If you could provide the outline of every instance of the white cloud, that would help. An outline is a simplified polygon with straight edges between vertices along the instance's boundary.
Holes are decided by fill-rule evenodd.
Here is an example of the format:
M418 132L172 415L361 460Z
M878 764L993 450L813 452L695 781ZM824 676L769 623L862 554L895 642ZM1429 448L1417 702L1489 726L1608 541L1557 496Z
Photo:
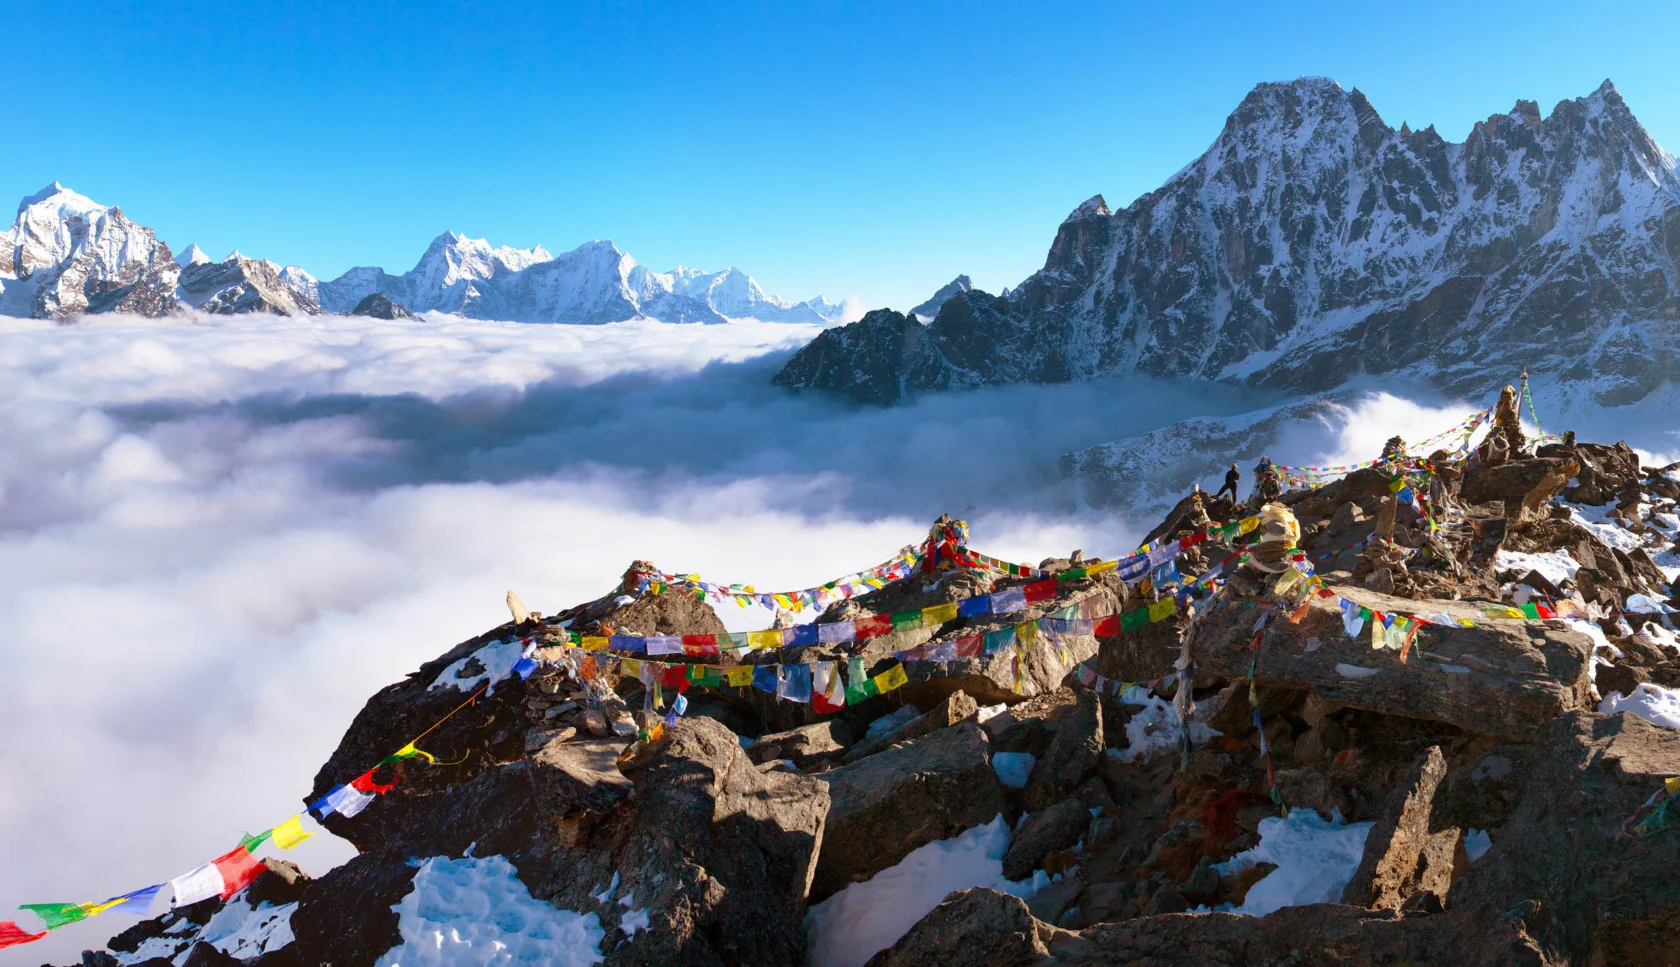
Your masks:
M945 510L970 519L977 548L1027 562L1075 548L1106 556L1129 550L1146 525L1079 509L1055 462L1059 454L1193 415L1241 412L1255 403L1239 390L1133 380L934 396L895 410L860 409L770 388L768 377L817 327L740 322L716 327L642 322L592 327L501 324L434 317L416 322L256 317L159 321L103 317L68 328L21 321L0 324L0 663L8 679L0 735L0 904L99 899L177 875L298 811L314 773L369 695L465 638L504 620L506 589L547 613L605 592L632 558L763 587L804 587L885 559ZM30 949L58 961L101 943L130 920L109 914ZM349 848L320 835L300 850L305 868L319 872ZM1364 456L1386 436L1372 425L1345 442Z

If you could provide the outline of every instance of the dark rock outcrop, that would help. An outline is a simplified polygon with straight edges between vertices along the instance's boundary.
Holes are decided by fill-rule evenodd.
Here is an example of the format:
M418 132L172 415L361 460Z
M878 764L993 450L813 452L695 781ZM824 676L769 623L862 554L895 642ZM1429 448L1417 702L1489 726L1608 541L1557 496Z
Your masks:
M413 314L404 306L391 300L383 292L374 292L362 299L350 312L354 315L389 320L413 318Z

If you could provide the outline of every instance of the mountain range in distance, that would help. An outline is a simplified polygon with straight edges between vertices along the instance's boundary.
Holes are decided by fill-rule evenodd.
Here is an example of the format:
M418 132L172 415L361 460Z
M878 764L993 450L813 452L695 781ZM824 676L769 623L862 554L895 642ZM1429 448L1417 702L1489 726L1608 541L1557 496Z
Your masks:
M1329 392L1356 377L1406 377L1474 397L1528 369L1598 405L1632 404L1680 378L1680 185L1675 159L1648 135L1609 80L1586 97L1562 101L1544 118L1532 100L1476 124L1463 143L1449 143L1433 129L1390 128L1363 95L1322 77L1257 85L1229 116L1214 143L1158 189L1115 211L1098 194L1074 209L1055 231L1043 268L999 296L956 282L907 315L878 309L852 325L825 330L775 377L782 387L830 391L860 402L890 405L916 393L1028 382L1051 383L1133 374L1224 381L1299 393Z
M721 322L734 319L823 324L840 321L844 307L821 297L796 303L765 293L754 279L734 267L710 273L680 266L671 272L653 272L605 239L589 242L556 256L541 248L491 247L487 242L448 231L434 239L411 271L395 276L378 267L357 267L330 281L320 281L302 267L249 258L237 251L218 262L192 244L177 255L151 229L132 220L118 207L104 206L55 182L23 200L11 229L0 236L0 315L67 320L85 313L124 312L157 317L185 307L215 314L265 312L292 315L354 312L363 305L517 322L594 324L649 317L668 322Z

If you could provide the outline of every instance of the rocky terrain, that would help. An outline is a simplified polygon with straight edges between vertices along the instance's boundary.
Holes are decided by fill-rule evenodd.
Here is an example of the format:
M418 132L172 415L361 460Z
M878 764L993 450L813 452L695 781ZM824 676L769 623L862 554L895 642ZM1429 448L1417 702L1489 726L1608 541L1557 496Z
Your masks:
M12 228L0 236L0 315L68 320L85 313L122 312L160 318L182 307L218 314L258 312L298 315L326 312L350 314L374 295L411 313L438 312L505 321L599 323L647 317L669 322L721 322L735 318L812 323L838 320L843 308L822 298L796 303L765 293L751 277L735 268L711 274L681 266L669 273L652 272L608 241L593 241L556 257L543 249L492 248L487 242L448 232L433 240L413 270L397 276L376 267L358 267L324 283L302 268L246 257L237 251L218 263L192 244L177 258L152 230L130 220L119 208L101 205L56 183L22 201Z
M1361 375L1406 374L1466 396L1480 396L1525 368L1602 405L1631 404L1680 374L1680 184L1675 160L1650 138L1609 81L1588 96L1561 102L1546 117L1528 100L1475 125L1464 143L1449 143L1434 130L1389 127L1362 94L1320 77L1258 85L1231 114L1211 147L1158 189L1115 212L1099 194L1079 206L1058 226L1042 269L1000 297L975 290L951 294L928 325L886 309L820 335L775 377L778 385L827 391L887 405L910 393L1022 382L1056 382L1130 373L1223 380L1307 393L1331 390Z
M1469 458L1403 456L1316 487L1289 489L1265 506L1187 496L1162 519L1142 553L1104 562L1076 551L1029 568L1004 566L971 551L957 522L938 521L905 577L832 591L814 626L731 637L697 588L637 561L604 596L543 617L509 596L515 620L455 646L368 700L302 801L360 853L317 877L275 858L247 890L147 919L83 957L83 965L365 965L431 963L466 944L503 944L513 962L920 967L1067 965L1642 965L1680 963L1670 941L1680 910L1673 872L1680 851L1667 783L1680 774L1680 640L1666 611L1680 604L1680 466L1645 467L1626 445L1526 442L1508 408Z

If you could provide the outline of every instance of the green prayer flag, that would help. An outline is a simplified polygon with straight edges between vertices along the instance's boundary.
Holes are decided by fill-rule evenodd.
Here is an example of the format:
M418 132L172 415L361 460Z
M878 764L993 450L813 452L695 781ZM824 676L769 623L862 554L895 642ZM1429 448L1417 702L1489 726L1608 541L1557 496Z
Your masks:
M43 920L48 930L53 930L63 926L87 918L86 910L81 904L71 903L40 903L20 905L20 909L31 911Z
M240 845L249 853L254 853L257 848L263 843L269 839L272 833L272 829L267 829L258 834L254 835L246 833L241 837Z
M1070 569L1059 574L1058 579L1066 581L1070 581L1082 579L1087 576L1087 571L1085 567L1081 566Z
M1536 604L1533 602L1529 602L1522 605L1521 610L1527 618L1539 620L1540 616Z
M892 614L891 619L894 631L916 630L922 627L922 615L921 610L906 612Z
M1148 624L1149 614L1148 608L1143 608L1121 614L1121 627L1123 631L1134 631Z

